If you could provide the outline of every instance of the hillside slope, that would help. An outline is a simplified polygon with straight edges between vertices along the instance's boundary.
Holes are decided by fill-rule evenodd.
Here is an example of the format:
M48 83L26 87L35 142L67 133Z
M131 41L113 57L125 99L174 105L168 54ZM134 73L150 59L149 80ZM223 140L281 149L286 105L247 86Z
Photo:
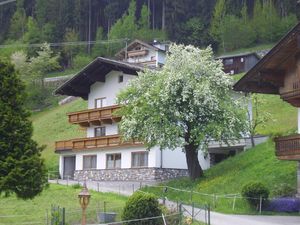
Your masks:
M276 158L274 152L274 143L271 141L261 144L238 155L230 158L205 171L204 177L194 182L193 182L186 178L174 180L166 183L165 185L179 189L193 191L192 201L198 203L210 203L214 209L216 211L232 213L255 213L255 210L249 207L245 200L237 198L236 203L235 210L232 209L233 197L228 194L237 194L241 193L242 186L250 181L259 181L265 184L269 188L272 197L274 188L278 185L283 184L288 184L296 187L296 162L286 161L281 161ZM169 199L190 203L191 194L188 192L176 191L169 188L166 195ZM144 189L161 197L163 193L163 189L158 187ZM214 201L213 195L221 195ZM196 192L203 193L212 195L203 195L195 193ZM227 198L223 195L228 195Z
M86 133L78 126L68 123L68 118L66 113L86 109L87 105L83 100L77 100L71 103L61 106L57 106L42 112L36 113L31 117L33 124L34 132L33 139L37 141L41 145L46 145L46 147L42 154L43 158L45 158L46 164L49 170L58 171L58 155L54 153L54 147L55 141L71 139L71 138L84 137Z

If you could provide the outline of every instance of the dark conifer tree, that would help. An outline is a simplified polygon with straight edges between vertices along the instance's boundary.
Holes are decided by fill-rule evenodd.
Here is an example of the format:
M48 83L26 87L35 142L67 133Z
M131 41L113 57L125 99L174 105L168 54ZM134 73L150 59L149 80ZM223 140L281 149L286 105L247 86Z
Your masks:
M31 199L41 192L47 184L47 180L45 174L45 168L44 163L40 156L43 148L38 146L36 142L32 140L32 134L33 130L31 122L28 118L30 114L25 108L24 105L25 99L24 86L19 77L12 64L0 58L0 194L6 194L15 193L19 198L26 199Z

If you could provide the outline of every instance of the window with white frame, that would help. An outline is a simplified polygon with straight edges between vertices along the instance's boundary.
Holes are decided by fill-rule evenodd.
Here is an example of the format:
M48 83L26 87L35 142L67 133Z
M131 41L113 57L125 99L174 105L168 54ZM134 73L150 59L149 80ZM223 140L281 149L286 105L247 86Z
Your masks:
M106 134L106 127L104 126L100 127L98 127L94 128L94 136L96 137L105 136Z
M100 108L105 106L106 102L106 98L98 98L96 99L95 100L95 108Z
M115 153L117 154L107 154L106 157L106 168L109 169L121 168L121 154L119 153Z
M132 168L143 167L148 167L148 152L144 152L145 151L141 152L133 152L132 155L132 160L131 158L132 163L131 163Z
M97 156L95 155L86 155L84 156L83 157L83 169L96 169L97 165Z

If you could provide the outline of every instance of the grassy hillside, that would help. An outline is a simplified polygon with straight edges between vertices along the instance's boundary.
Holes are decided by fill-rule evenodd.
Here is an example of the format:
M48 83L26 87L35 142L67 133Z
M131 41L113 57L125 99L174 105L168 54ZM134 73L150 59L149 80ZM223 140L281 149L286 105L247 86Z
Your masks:
M81 137L85 136L84 130L81 130L79 126L68 123L68 118L66 113L71 112L82 110L87 108L87 103L80 99L65 105L61 106L57 106L42 112L36 113L31 117L33 122L34 132L33 138L41 145L47 145L42 155L45 158L47 167L53 170L58 170L58 155L54 153L54 145L55 141Z
M191 190L196 192L214 194L219 195L240 193L243 185L250 181L262 181L270 190L272 196L272 191L276 185L283 184L289 184L296 187L296 162L284 161L277 160L274 153L274 144L271 140L236 156L228 159L205 171L204 178L193 182L188 179L180 179L168 182L166 185L180 189ZM250 208L244 199L237 199L235 210L232 210L233 198L218 197L215 204L212 196L207 196L194 193L192 197L193 202L202 203L209 202L214 208L214 210L223 212L248 213L255 212L255 210ZM166 194L168 198L177 201L190 202L191 194L187 192L180 192L169 189ZM146 190L152 192L162 197L162 189L154 187Z
M78 194L81 189L80 187L74 188L76 186L70 187L59 185L51 184L48 189L44 190L41 194L32 200L26 200L26 201L18 199L13 195L9 197L0 196L0 213L1 217L0 222L1 225L16 224L33 224L37 225L46 223L46 215L48 212L48 220L50 225L50 219L51 205L63 207L66 209L66 220L67 224L80 224L81 211L78 199ZM94 191L90 191L92 196L87 211L88 222L96 222L96 212L103 208L103 202L107 201L107 210L120 213L127 199L126 197L108 193L99 193Z

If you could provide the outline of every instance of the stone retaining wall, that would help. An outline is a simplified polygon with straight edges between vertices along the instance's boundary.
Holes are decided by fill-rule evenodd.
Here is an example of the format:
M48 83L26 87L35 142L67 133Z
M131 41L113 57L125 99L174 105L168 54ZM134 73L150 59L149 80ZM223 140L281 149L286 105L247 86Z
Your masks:
M127 169L105 169L99 170L95 169L91 170L76 170L74 174L74 180L83 180L104 181L145 181L162 180L166 180L175 178L179 177L188 176L188 170L182 169L157 168L156 168L131 168Z

